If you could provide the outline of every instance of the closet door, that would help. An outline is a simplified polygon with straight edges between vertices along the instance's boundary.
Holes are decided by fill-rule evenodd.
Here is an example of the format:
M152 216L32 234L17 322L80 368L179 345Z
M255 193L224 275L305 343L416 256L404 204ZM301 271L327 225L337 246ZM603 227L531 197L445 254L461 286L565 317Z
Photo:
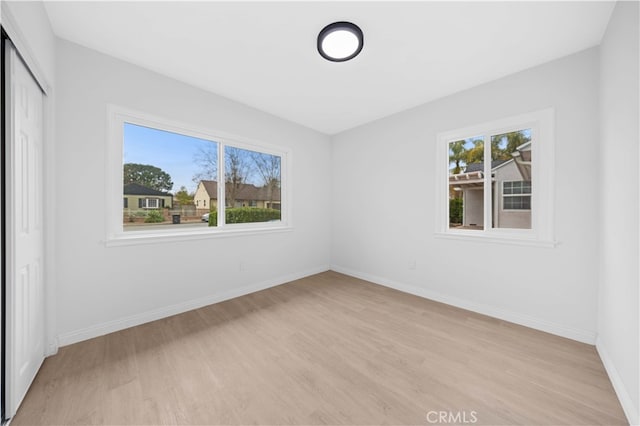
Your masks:
M5 376L6 384L5 409L7 417L12 417L16 412L44 359L45 328L44 323L43 242L43 93L11 43L7 39L5 46L6 105L4 109L7 134L5 138L6 178L5 182L6 210L6 284L6 367Z

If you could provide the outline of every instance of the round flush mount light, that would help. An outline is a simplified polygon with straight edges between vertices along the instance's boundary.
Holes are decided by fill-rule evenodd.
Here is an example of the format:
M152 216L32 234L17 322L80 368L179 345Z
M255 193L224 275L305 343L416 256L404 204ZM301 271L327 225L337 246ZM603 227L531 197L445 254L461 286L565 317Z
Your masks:
M337 62L343 62L352 59L358 55L363 47L363 31L356 25L349 22L335 22L323 28L318 35L317 44L318 51L322 57L330 61Z

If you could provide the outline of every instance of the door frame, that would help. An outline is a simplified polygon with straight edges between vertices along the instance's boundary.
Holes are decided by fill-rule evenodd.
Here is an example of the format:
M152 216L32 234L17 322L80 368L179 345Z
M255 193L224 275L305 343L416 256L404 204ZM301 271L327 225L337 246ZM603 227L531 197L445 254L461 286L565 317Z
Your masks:
M6 165L6 152L5 148L6 138L6 112L0 115L0 227L0 298L1 302L0 307L0 321L1 325L0 336L0 420L4 425L6 417L5 397L6 393L6 383L5 379L6 365L6 328L7 324L6 313L6 255L6 225L5 221L6 201L5 179ZM9 38L3 28L0 29L0 105L6 105L6 99L5 95L6 91L5 64L5 40Z

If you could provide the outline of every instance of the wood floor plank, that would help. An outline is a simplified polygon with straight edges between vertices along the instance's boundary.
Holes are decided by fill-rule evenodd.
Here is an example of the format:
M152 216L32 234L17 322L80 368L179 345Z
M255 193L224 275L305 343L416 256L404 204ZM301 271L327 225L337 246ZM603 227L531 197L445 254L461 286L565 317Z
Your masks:
M122 425L127 424L194 424L403 425L430 424L442 412L452 414L446 424L458 423L496 425L609 425L626 424L626 419L594 347L407 294L333 272L325 273L66 347L45 362L11 425L94 424Z

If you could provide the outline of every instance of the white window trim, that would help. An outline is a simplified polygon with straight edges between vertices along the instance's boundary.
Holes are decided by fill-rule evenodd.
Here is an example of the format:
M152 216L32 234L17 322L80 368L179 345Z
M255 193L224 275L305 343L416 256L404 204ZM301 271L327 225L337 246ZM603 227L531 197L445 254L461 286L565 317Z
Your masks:
M292 155L290 149L190 124L174 121L161 117L115 105L109 104L107 108L108 128L106 146L106 237L104 242L106 246L113 246L160 243L171 241L180 241L288 231L293 230L292 219L291 185ZM234 224L222 224L224 218L218 215L218 227L156 229L140 231L124 231L122 222L123 174L123 160L124 126L125 122L217 142L219 161L223 162L223 146L227 145L243 149L279 156L281 160L281 206L281 220L277 222ZM221 195L224 185L218 185L218 209L224 210L225 199ZM224 164L218 167L218 181L223 183Z
M490 122L439 133L436 142L436 207L436 237L472 241L553 247L557 244L554 240L554 195L555 109L546 109L497 120ZM532 229L515 229L491 228L491 205L485 201L485 225L483 230L469 230L449 229L449 142L479 135L487 137L530 128L534 144L532 159L532 184L536 189L532 193ZM490 149L485 149L485 177L486 168L490 168ZM485 179L485 195L491 192L491 179Z

